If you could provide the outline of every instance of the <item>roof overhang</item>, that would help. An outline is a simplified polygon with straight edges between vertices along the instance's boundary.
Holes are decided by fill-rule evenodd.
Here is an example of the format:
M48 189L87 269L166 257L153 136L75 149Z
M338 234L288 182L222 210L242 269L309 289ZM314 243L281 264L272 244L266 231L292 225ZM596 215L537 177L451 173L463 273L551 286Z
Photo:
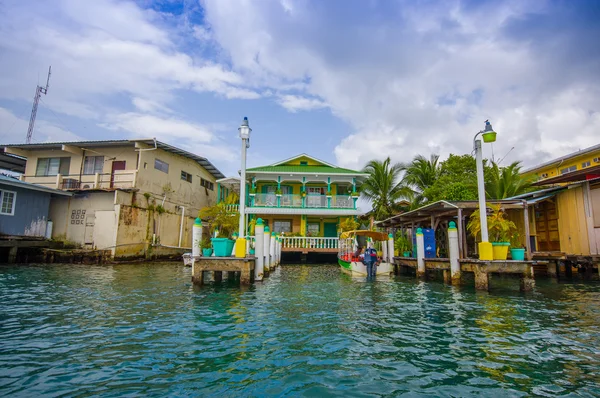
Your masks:
M567 173L554 177L544 179L536 182L531 185L535 186L539 186L555 184L563 183L578 182L586 182L584 181L600 178L600 165L598 165Z
M43 192L61 196L73 196L73 193L46 187L41 185L35 184L30 183L22 181L9 177L0 177L0 185L6 185L29 190Z
M3 148L0 148L0 169L6 170L22 174L25 174L26 158L10 154L4 152Z
M576 152L557 158L545 163L531 167L521 171L521 174L526 174L534 172L548 167L554 165L558 165L565 162L567 160L588 154L597 150L600 150L600 144L592 146Z

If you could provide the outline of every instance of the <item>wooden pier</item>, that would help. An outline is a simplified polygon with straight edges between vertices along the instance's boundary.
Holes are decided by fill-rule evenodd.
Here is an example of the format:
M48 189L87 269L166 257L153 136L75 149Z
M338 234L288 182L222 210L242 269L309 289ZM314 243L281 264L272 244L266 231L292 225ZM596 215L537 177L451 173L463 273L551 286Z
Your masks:
M511 274L520 276L520 289L523 291L529 291L533 289L535 285L534 274L534 266L538 264L547 263L543 261L517 261L507 260L485 261L474 259L459 259L460 273L472 273L474 276L476 290L489 290L489 274ZM459 285L462 281L460 275L451 277L451 268L450 259L446 258L428 258L424 259L425 267L425 274L419 275L418 269L418 262L417 258L401 257L394 257L394 272L396 275L401 274L403 269L414 269L418 276L426 278L428 271L442 270L445 282Z
M240 284L244 285L248 285L254 282L255 256L242 258L232 257L199 257L194 258L192 269L192 280L194 284L200 285L204 284L204 272L209 271L214 272L214 279L216 283L222 281L222 272L228 272L228 278L235 278L239 275Z

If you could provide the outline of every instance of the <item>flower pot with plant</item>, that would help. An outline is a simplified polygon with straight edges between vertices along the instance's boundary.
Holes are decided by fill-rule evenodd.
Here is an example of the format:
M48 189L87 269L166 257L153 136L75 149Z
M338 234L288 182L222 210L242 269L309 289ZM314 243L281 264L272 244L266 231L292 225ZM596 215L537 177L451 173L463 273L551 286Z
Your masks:
M398 252L398 254L403 256L404 257L411 257L412 251L411 245L412 247L412 245L407 236L403 234L399 234L401 235L398 235L395 241L395 248Z
M202 255L205 257L210 257L212 254L212 243L209 236L204 236L200 242L200 246L202 250Z
M326 192L326 196L328 197L331 197L333 194L331 190L329 190Z
M233 249L234 242L231 238L234 232L238 229L239 213L229 211L225 203L222 202L212 206L204 208L200 211L200 218L207 221L212 235L217 231L219 236L211 239L212 245L215 255L221 257L230 256Z
M511 236L510 241L510 251L512 260L519 261L525 261L525 249L523 247L520 234L518 232L514 232Z
M501 205L497 204L489 204L487 205L492 211L487 215L489 239L493 246L494 260L507 260L508 250L510 244L510 237L517 229L515 224L506 217L506 213L502 209ZM477 239L481 240L481 225L479 211L475 211L471 216L467 225L467 228L471 235Z
M251 196L255 196L256 194L256 187L251 187L249 190L249 195Z
M275 192L276 196L282 196L282 191L279 187Z

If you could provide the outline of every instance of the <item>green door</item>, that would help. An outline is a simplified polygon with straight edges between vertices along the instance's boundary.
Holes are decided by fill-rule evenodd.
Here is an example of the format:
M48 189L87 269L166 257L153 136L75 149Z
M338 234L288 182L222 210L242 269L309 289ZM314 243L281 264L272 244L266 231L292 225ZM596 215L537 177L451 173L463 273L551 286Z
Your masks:
M324 223L324 237L337 237L337 223Z

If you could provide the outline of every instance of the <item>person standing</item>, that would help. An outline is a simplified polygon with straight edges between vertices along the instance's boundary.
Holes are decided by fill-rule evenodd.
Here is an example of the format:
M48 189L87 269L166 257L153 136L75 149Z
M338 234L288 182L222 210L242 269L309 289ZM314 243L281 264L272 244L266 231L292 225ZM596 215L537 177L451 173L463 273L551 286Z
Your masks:
M375 276L376 274L376 269L377 253L370 243L364 253L364 264L366 265L367 271L367 276Z

